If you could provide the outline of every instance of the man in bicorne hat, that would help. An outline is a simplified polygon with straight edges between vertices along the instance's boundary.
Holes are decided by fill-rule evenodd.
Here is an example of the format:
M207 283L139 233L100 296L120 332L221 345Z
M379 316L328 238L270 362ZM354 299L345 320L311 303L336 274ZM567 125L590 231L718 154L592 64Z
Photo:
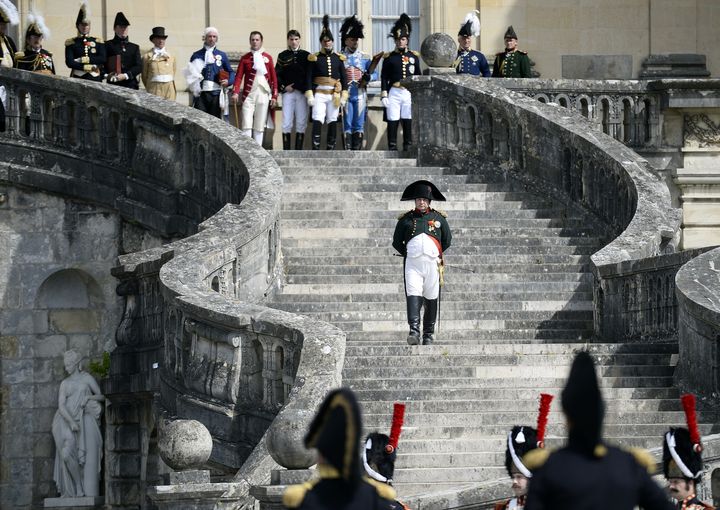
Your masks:
M176 100L176 88L174 80L174 76L176 72L176 62L175 57L169 54L165 47L166 43L167 35L164 27L159 26L152 29L152 33L149 38L154 45L152 49L143 55L143 63L142 80L146 90L150 93L166 99Z
M491 74L488 62L484 54L476 50L472 49L473 38L479 36L480 32L480 22L477 16L477 10L467 14L458 32L458 52L454 65L457 74L469 74L475 76L491 77Z
M122 12L117 12L113 25L115 34L114 38L106 42L108 82L123 87L137 90L139 87L138 76L142 73L143 65L139 46L129 41L128 33L130 23Z
M106 63L106 49L102 39L90 35L91 26L89 6L86 0L80 7L76 20L76 25L78 36L65 40L65 58L66 64L71 70L72 77L96 81L102 81L104 76L104 67Z
M54 75L55 71L52 54L42 47L43 40L49 32L41 15L31 11L28 16L28 20L29 24L26 31L25 44L23 51L16 53L16 67L20 69L46 74Z
M340 388L330 392L320 406L304 439L305 448L315 448L318 452L317 470L319 477L309 482L288 487L283 495L283 505L289 509L318 510L365 510L369 509L390 510L396 493L390 486L372 483L367 477L363 477L360 461L359 449L362 432L361 413L355 394L349 388Z
M567 424L568 438L566 446L551 453L543 449L533 450L524 456L523 462L532 473L525 510L569 510L581 508L587 510L632 510L639 506L645 510L671 510L672 506L664 492L650 476L650 472L655 470L655 461L647 452L637 449L625 450L607 445L602 438L602 427L605 409L596 374L594 361L588 351L581 351L575 357L565 387L562 392L561 401Z
M686 417L688 428L671 428L663 437L663 471L668 483L668 488L671 496L676 502L676 509L681 510L702 510L715 508L710 505L701 501L697 496L697 486L702 481L703 465L702 454L702 446L695 412L695 397L691 394L685 394L681 398Z
M531 78L531 68L529 59L527 52L517 49L518 39L512 26L509 26L504 36L505 50L496 54L493 68L492 77L507 78Z
M515 426L508 435L506 443L506 455L505 466L512 481L512 489L514 497L495 505L495 510L522 510L525 505L529 480L532 478L532 474L523 461L524 456L537 448L544 448L544 438L550 406L553 396L548 394L541 394L539 411L536 429L529 426Z
M348 96L347 77L344 62L347 60L345 56L334 51L334 37L329 28L329 15L324 15L322 22L323 27L319 39L322 47L319 52L311 54L307 57L308 62L305 94L308 102L308 106L312 108L312 150L319 150L321 141L321 131L323 123L327 123L327 129L326 150L335 150L337 131L337 121L340 109L345 106Z
M402 121L403 133L403 150L408 151L412 145L412 116L411 112L412 104L410 92L400 82L412 76L421 74L419 53L408 48L408 44L412 28L411 19L407 14L403 13L393 27L389 36L394 38L396 47L394 51L384 54L381 76L381 100L385 109L387 125L388 150L397 150L397 137L399 125Z
M430 208L431 200L445 201L445 198L432 182L421 180L411 184L404 190L401 200L414 200L415 208L400 215L394 233L392 246L404 257L404 272L407 315L409 330L407 341L409 345L428 345L433 344L440 289L440 269L443 263L443 255L451 243L451 232L444 212ZM420 315L424 304L424 310L422 338L420 328Z

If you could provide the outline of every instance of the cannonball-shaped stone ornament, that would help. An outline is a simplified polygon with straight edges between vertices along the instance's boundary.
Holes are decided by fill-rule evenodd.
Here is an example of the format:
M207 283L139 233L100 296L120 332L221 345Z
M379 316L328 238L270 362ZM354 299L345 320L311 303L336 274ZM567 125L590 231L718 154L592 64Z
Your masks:
M315 464L317 460L317 456L314 450L305 448L303 442L308 426L314 416L314 410L292 409L285 409L273 421L268 430L266 437L266 446L271 457L280 465L288 469L306 469Z
M206 427L197 420L166 420L158 429L158 448L161 458L168 466L177 471L199 468L207 462L212 452L213 446L212 436Z
M424 63L429 67L447 68L451 67L455 59L457 51L457 46L456 42L450 35L443 33L433 33L426 37L422 43L420 51Z

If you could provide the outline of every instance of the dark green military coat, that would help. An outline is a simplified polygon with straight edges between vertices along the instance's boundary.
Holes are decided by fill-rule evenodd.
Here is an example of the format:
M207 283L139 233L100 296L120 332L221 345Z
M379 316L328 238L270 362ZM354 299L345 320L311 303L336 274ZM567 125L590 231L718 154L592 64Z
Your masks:
M516 50L512 52L497 52L493 67L492 77L511 78L527 78L531 77L531 70L530 61L526 51Z
M446 219L446 214L440 210L430 209L424 214L414 209L401 215L396 226L393 238L393 246L401 255L406 256L407 248L407 243L414 237L424 233L438 240L440 244L442 253L451 245L451 231Z

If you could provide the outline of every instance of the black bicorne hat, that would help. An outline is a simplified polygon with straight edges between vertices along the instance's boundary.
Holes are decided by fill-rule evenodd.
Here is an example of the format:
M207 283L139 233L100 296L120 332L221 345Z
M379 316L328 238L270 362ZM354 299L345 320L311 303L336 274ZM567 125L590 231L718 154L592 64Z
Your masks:
M514 472L518 472L529 478L533 477L530 471L522 462L522 457L531 450L538 448L538 439L537 430L531 427L525 426L515 426L508 435L507 440L505 466L510 477L512 477Z
M114 22L113 27L120 26L130 26L130 22L129 21L122 12L118 12L116 15Z
M412 30L412 23L410 17L404 12L398 19L393 26L389 35L391 37L395 39L399 39L403 37L409 38Z
M322 19L322 29L319 36L319 40L321 41L326 38L334 41L334 37L332 33L329 28L329 15L325 14Z
M565 387L562 392L561 399L563 410L570 423L568 438L568 446L576 451L591 457L596 456L596 448L601 442L601 435L605 409L596 374L594 361L588 351L581 351L575 356Z
M19 22L19 15L16 6L9 0L0 0L0 22L12 25L17 25Z
M355 16L357 15L353 15L344 19L342 25L340 29L341 39L344 42L345 39L349 37L361 39L364 38L364 26L362 22Z
M152 30L152 34L148 37L152 41L153 38L158 38L167 39L168 35L165 32L165 27L157 26L159 27L153 27Z
M459 29L458 36L470 37L471 36L477 37L480 33L480 22L477 16L477 11L472 11L466 15Z
M517 35L514 30L512 25L507 28L507 29L504 35L504 39L512 38L513 39L518 39Z
M361 413L357 400L353 392L347 388L340 388L330 392L326 397L315 416L304 439L304 443L307 448L316 448L322 455L327 462L337 469L341 477L348 486L354 488L360 480L361 472L359 450L362 430Z
M412 200L419 198L424 198L430 200L445 201L446 199L434 184L426 180L420 180L414 182L406 187L401 197L401 201Z
M79 9L75 24L77 25L79 24L90 23L90 12L88 2L84 0Z

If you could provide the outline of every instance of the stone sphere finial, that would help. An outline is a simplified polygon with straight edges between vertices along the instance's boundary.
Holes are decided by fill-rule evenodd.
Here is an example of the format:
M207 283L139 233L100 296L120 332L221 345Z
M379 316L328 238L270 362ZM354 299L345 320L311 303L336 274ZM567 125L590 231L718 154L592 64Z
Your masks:
M211 434L203 424L195 420L172 420L162 419L158 431L158 448L160 456L167 465L177 471L199 468L207 462L212 452L213 444Z
M304 448L303 440L308 426L315 414L314 410L292 409L284 409L272 422L266 436L266 446L271 457L280 465L288 469L306 469L315 464L317 459L315 451Z
M426 37L422 43L420 51L423 61L426 65L431 67L446 68L452 67L457 51L457 46L456 42L450 35L443 33L433 33Z

